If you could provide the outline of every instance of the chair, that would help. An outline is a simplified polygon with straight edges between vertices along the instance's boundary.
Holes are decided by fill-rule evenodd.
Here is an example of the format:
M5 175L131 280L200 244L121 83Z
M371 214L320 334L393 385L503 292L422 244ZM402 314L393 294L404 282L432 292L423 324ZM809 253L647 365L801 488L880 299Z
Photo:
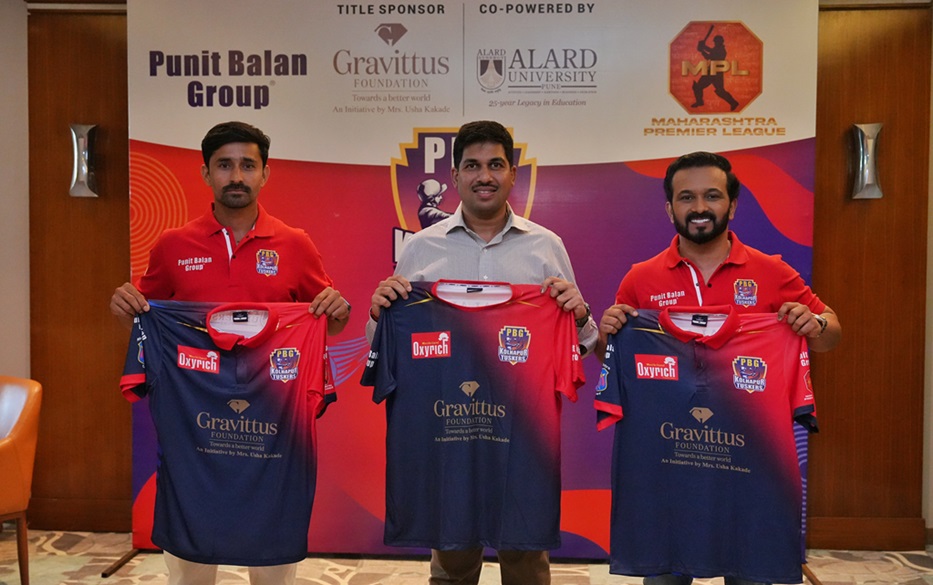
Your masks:
M0 375L0 523L12 520L16 522L17 550L21 585L28 585L28 548L26 514L30 497L38 430L38 421L41 401L42 385L33 380Z

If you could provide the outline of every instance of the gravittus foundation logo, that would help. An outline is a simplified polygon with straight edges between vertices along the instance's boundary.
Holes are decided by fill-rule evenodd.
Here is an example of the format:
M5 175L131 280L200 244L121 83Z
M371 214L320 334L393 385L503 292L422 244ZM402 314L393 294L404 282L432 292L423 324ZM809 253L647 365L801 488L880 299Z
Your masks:
M695 21L690 23L670 42L669 77L669 89L671 94L688 113L715 113L740 112L762 93L763 53L763 42L741 22Z

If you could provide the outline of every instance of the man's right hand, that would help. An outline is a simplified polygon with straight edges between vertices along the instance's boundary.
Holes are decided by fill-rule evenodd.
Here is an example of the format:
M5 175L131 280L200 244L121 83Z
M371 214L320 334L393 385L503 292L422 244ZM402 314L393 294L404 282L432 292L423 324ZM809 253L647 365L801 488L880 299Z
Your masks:
M598 359L602 362L607 344L609 335L618 333L627 322L629 315L636 317L639 315L636 309L626 304L616 304L605 310L599 324L599 336L595 352Z
M380 314L382 308L388 308L394 300L399 298L408 299L408 294L412 289L410 282L404 277L397 275L393 275L379 283L372 297L372 302L370 314L372 318L377 320Z
M131 283L128 282L116 288L110 302L110 308L112 313L122 322L129 327L132 327L133 320L138 313L149 311L150 307L146 299Z

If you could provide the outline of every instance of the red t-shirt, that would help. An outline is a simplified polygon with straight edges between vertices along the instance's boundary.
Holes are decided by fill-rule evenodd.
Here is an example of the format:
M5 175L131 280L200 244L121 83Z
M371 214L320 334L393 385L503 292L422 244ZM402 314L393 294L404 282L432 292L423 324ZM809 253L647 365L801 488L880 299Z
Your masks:
M138 281L137 287L144 296L151 299L197 301L311 302L325 287L332 286L332 281L325 271L320 253L306 232L289 226L270 215L260 206L256 225L237 246L232 235L225 237L224 228L210 212L178 228L166 230L151 249L148 270Z
M713 274L708 283L704 283L701 272L678 252L678 236L674 237L669 248L647 261L635 264L622 280L617 291L615 301L637 308L654 309L677 306L733 305L743 312L776 312L784 302L797 302L805 305L814 313L820 314L827 308L805 283L797 271L783 261L779 255L769 255L743 244L730 230L731 248L728 258Z

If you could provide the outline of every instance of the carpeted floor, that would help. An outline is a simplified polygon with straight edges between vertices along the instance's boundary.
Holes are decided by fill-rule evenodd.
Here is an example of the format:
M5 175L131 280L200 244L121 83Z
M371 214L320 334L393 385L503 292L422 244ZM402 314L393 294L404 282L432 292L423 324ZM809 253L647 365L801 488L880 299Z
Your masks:
M166 568L159 553L139 553L107 579L101 576L130 550L130 535L123 533L85 533L30 530L30 581L32 585L84 585L91 584L114 585L163 585L166 581ZM809 567L823 585L933 585L933 558L929 551L896 552L812 550L809 554ZM425 585L427 581L427 561L388 559L308 558L299 565L297 585ZM607 564L579 564L556 562L552 564L552 585L636 585L641 579L609 575ZM0 534L0 585L19 585L14 527L9 523ZM238 585L248 583L245 568L221 567L218 576L218 585ZM481 585L499 584L498 569L494 562L484 568ZM697 584L719 584L721 579L697 580Z

